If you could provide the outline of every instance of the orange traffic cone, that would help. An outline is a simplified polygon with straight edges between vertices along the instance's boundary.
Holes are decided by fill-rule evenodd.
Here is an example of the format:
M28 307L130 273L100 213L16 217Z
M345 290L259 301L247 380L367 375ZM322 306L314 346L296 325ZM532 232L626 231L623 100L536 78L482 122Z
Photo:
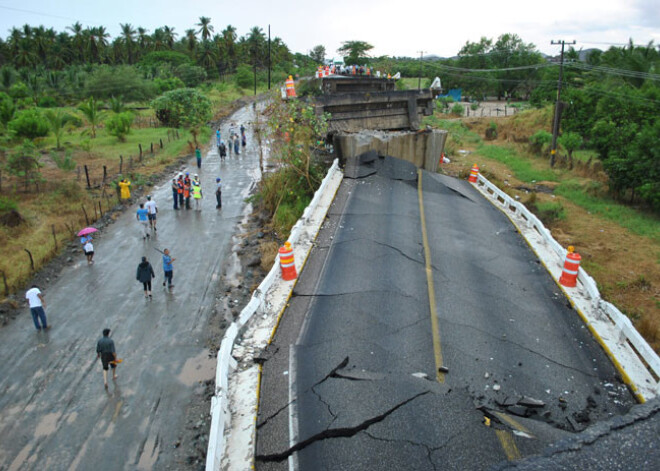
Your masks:
M288 281L296 279L297 275L295 264L293 251L290 242L287 241L284 246L279 249L279 255L280 263L282 274L282 280Z
M469 175L468 181L472 183L477 183L479 172L479 168L476 163L472 166L470 173L470 177Z
M566 287L576 287L581 257L578 253L574 253L574 246L568 246L568 252L565 259L562 274L559 280L560 284Z

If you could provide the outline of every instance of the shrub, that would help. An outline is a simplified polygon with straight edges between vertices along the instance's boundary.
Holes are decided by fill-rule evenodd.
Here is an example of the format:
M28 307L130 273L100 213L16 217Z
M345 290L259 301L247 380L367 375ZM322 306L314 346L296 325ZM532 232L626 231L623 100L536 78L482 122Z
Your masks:
M37 103L37 106L41 108L50 108L57 107L58 105L57 100L53 97L49 95L40 98Z
M543 130L539 130L530 137L529 142L531 150L535 153L540 154L546 146L552 142L552 135L550 132Z
M168 78L156 78L153 82L157 93L160 95L168 91L174 90L180 88L185 88L185 84L180 78L176 77L172 77Z
M465 110L464 106L458 103L455 103L451 109L451 112L452 114L461 116L464 114Z
M106 128L109 134L118 138L122 142L126 141L126 137L130 132L134 117L132 113L128 112L123 112L114 114L105 121Z
M18 205L16 201L4 196L0 196L0 213L12 211L18 209Z
M9 95L16 100L19 99L29 98L30 94L29 89L25 83L21 82L15 82L9 89Z
M15 107L12 98L8 95L4 93L0 92L0 123L6 124L14 117Z
M103 66L96 69L87 80L85 84L85 95L94 97L98 99L107 99L111 97L121 95L128 101L148 99L155 95L155 89L152 83L145 80L141 77L136 68L129 66Z
M48 135L49 130L49 126L48 122L37 108L32 108L25 110L21 110L15 113L14 118L8 123L8 127L15 132L17 136L32 139L39 137L44 137Z
M67 150L65 154L63 155L57 152L51 152L50 156L53 161L59 169L67 171L71 171L75 169L77 164L73 159L71 151Z
M203 82L206 78L206 71L201 67L191 65L187 64L183 64L176 67L174 72L175 76L179 78L184 83L186 87L195 87Z
M241 88L248 88L253 87L254 83L253 71L251 69L248 65L242 65L237 68L235 76L235 80L237 85Z

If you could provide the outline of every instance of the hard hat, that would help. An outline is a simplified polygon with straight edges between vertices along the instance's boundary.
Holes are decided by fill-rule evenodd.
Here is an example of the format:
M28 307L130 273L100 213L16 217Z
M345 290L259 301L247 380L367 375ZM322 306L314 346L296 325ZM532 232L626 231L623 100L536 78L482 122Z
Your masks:
M189 172L186 172L185 175L188 176L189 176Z
M198 174L194 174L194 177L197 178L198 178Z
M221 178L216 178L216 182L220 182L221 180Z

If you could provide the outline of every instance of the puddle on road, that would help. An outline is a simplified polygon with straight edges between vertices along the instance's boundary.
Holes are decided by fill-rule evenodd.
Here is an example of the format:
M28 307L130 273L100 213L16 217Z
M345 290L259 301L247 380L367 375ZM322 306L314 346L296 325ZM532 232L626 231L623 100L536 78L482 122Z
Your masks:
M36 459L36 454L31 456L29 461L28 458L32 450L32 445L33 444L29 443L23 447L23 448L16 457L9 467L9 471L18 471L24 464L32 462Z
M192 386L198 382L213 379L215 375L216 363L216 359L213 357L209 357L208 352L204 351L197 356L187 360L177 378L184 384L187 386Z
M160 447L160 443L153 437L149 437L145 444L142 452L139 459L136 469L141 470L153 470L158 458Z

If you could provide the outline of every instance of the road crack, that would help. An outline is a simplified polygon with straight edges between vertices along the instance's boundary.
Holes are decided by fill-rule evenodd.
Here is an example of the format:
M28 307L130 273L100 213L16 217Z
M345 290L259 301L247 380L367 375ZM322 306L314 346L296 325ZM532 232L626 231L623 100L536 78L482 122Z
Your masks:
M371 426L384 420L399 409L420 397L431 392L429 391L424 391L411 397L389 409L381 414L370 418L353 427L349 427L329 428L306 439L279 453L255 455L255 460L262 462L280 462L286 459L294 453L303 449L312 444L326 439L335 438L350 438L362 431L366 430ZM328 379L329 375L316 385Z

